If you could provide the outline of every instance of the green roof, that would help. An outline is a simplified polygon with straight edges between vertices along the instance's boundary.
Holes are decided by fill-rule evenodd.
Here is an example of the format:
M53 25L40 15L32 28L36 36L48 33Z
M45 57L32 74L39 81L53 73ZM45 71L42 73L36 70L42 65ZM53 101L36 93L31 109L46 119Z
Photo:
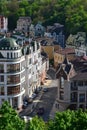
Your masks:
M16 50L20 48L20 46L16 43L15 39L11 38L5 38L1 40L0 43L0 50L14 50L12 49Z

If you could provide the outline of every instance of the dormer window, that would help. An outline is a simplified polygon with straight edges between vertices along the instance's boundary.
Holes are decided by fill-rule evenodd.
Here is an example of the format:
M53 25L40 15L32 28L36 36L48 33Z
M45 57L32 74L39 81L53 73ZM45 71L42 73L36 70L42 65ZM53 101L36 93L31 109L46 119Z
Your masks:
M9 53L7 53L7 58L9 58Z

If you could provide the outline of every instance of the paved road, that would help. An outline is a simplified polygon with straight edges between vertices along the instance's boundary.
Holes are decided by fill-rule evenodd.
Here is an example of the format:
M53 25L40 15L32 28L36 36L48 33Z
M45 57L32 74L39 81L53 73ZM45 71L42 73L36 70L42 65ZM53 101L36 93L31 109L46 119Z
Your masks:
M51 111L53 107L53 105L56 99L57 95L57 80L55 78L55 73L51 68L47 73L49 74L50 78L52 78L50 81L49 85L46 86L45 84L45 87L48 87L48 92L44 92L42 91L39 93L40 97L38 101L37 98L38 100L38 96L35 101L34 99L34 102L37 102L36 106L33 112L31 113L30 114L27 108L26 113L26 115L31 116L35 116L37 113L37 111L40 106L44 107L45 111L43 115L41 117L45 120L43 121L47 121L49 118L51 114Z
M31 116L35 116L37 113L38 108L40 107L44 107L45 111L43 115L41 117L45 120L43 121L47 121L49 119L51 112L51 111L53 107L53 105L55 101L57 94L57 86L53 86L57 84L55 84L56 82L56 80L51 81L53 82L48 86L48 92L42 92L42 95L38 103L37 104L37 105L34 111L30 114L28 115Z

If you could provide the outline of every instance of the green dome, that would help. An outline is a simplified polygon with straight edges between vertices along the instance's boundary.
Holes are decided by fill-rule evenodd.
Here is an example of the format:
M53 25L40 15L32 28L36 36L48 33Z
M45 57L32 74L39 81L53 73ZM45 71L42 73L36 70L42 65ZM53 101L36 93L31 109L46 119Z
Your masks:
M0 43L0 50L17 50L21 47L16 43L16 40L12 38L5 38L1 40Z

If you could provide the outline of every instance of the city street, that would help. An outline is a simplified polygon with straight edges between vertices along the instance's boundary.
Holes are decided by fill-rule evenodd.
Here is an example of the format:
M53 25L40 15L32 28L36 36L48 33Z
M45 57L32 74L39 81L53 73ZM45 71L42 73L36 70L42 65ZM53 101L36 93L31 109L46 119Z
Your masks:
M54 86L54 85L56 81L53 80L51 84L49 86L45 86L48 87L48 91L46 92L42 92L42 95L37 104L35 109L34 110L31 114L28 115L31 116L35 116L37 113L39 107L44 107L44 111L45 110L43 115L41 117L45 120L43 121L47 121L49 119L51 112L51 111L53 107L53 105L56 99L57 93L57 86Z
M42 87L48 88L48 91L46 92L43 91L43 88L34 100L33 103L34 108L32 112L30 113L28 108L30 107L28 107L26 110L25 108L25 112L21 114L23 115L27 115L32 117L38 114L37 113L39 107L43 107L44 109L44 114L40 116L45 120L43 121L47 121L50 117L54 102L55 102L57 95L57 80L55 78L55 74L54 70L50 69L48 72L47 77L48 75L48 80L47 78L46 83L41 87L44 88Z

